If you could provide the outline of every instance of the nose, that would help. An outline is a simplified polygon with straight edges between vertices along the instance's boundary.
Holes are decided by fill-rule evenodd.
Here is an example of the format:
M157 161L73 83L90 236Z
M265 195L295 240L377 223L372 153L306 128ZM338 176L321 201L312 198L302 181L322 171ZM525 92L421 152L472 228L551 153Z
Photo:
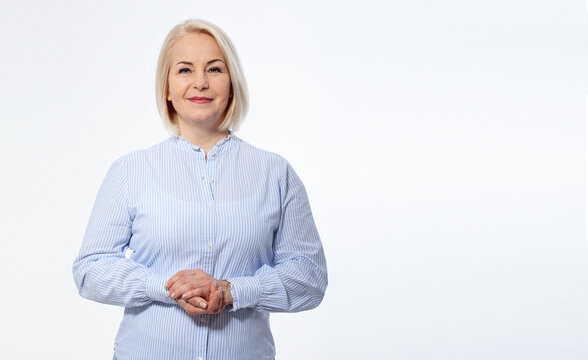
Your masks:
M208 89L208 81L207 76L205 73L197 72L196 71L194 80L192 86L197 89L201 90Z

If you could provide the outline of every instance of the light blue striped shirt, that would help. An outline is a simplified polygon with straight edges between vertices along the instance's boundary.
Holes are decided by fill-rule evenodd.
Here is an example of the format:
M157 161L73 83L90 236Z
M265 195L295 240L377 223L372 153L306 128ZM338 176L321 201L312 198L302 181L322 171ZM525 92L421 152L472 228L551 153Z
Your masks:
M314 308L321 302L327 285L326 263L320 239L315 226L304 186L287 161L275 154L260 150L231 134L211 148L206 161L204 151L180 136L174 136L152 147L125 155L112 164L98 193L79 254L73 265L74 279L82 296L96 301L126 307L115 342L115 355L120 360L172 359L209 360L232 359L274 359L275 349L269 325L269 312L295 312ZM172 299L168 297L163 284L176 272L188 269L201 269L216 278L230 281L234 305L215 315L190 316ZM128 259L124 256L127 249L134 250Z

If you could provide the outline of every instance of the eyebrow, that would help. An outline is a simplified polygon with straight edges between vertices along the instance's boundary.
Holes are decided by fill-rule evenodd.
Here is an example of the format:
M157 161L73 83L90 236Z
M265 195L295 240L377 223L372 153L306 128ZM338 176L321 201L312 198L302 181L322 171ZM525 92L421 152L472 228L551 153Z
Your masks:
M193 63L191 62L185 61L181 61L176 64L177 65L183 64L193 66ZM219 61L225 63L220 59L215 59L208 61L207 64L208 65L215 62Z

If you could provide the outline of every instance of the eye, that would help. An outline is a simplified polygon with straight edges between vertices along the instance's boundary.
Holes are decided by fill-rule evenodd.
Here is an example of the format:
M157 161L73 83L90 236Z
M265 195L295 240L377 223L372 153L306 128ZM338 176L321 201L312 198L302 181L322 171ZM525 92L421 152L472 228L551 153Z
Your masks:
M192 71L188 68L182 68L177 72L180 74L187 74L191 72Z
M222 72L221 68L217 67L213 67L207 70L210 72L213 73L220 73Z

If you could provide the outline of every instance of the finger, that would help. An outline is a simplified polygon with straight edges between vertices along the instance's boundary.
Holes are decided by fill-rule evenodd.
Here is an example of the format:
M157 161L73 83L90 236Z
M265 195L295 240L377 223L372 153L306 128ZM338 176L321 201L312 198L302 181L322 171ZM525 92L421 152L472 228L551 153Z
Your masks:
M199 288L203 288L207 292L209 287L208 285L208 281L195 277L191 275L187 275L182 277L177 281L174 284L168 291L168 296L173 298L177 298L183 295L185 292Z
M220 295L218 301L218 312L222 311L224 309L226 301L225 302L226 296L225 292L222 288L218 290Z
M168 296L176 298L186 291L200 287L206 286L206 282L191 273L193 271L184 271L180 276L168 289Z
M198 288L197 283L195 284L192 279L187 279L183 280L184 279L177 281L174 286L171 287L168 293L169 293L169 297L176 299L180 297L185 293L194 289Z
M180 288L186 284L189 280L189 279L183 276L182 276L177 280L168 288L168 292L167 296L169 297L173 297L171 295L177 291Z
M222 306L223 301L224 297L224 292L220 287L217 293L218 293L217 307L219 310Z
M215 280L209 284L210 293L208 310L214 313L218 313L218 312L222 311L223 307L224 293L222 288L217 280Z
M191 298L183 301L186 301L193 306L196 307L206 310L208 306L207 302L202 298L197 296L193 297L191 297Z
M194 306L188 302L181 299L177 300L178 304L190 315L194 315L192 316L205 314L208 312L207 311L201 308Z
M218 312L220 308L220 304L222 304L222 291L217 290L211 293L209 301L208 311L214 312Z
M174 275L164 284L164 288L170 290L173 285L183 278L189 278L187 277L198 279L203 282L212 281L214 280L210 275L199 269L192 269L190 270L183 270L178 272Z
M168 289L177 281L181 278L185 271L183 270L184 271L180 271L175 274L169 279L167 281L164 285L164 288Z
M208 300L209 296L209 292L207 289L203 288L198 288L196 289L190 290L183 293L181 296L182 299L187 300L195 296L198 296Z

